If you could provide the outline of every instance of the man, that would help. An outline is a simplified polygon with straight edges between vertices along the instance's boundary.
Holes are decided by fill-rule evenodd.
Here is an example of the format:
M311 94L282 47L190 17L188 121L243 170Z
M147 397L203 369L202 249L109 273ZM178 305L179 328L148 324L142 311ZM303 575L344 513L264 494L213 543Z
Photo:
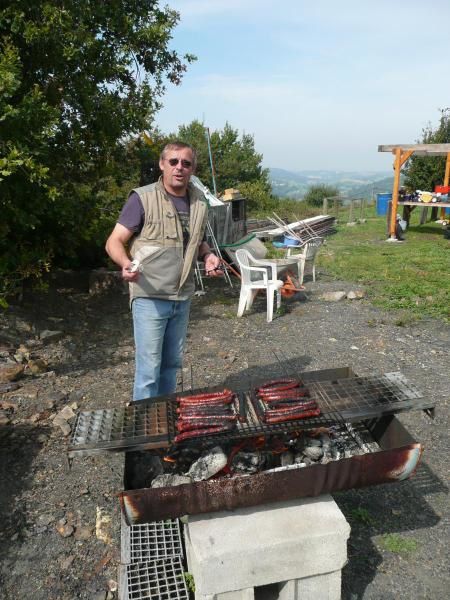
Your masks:
M163 176L156 183L132 190L115 226L106 243L106 250L112 260L121 267L123 279L129 283L134 332L136 365L133 397L135 401L172 393L176 390L176 374L182 363L182 356L187 330L191 299L195 290L194 269L197 257L204 261L207 275L214 276L221 275L219 258L212 253L204 238L207 216L207 206L204 196L189 182L196 165L196 152L190 145L176 141L166 145L161 153L159 165ZM127 251L128 242L131 258Z

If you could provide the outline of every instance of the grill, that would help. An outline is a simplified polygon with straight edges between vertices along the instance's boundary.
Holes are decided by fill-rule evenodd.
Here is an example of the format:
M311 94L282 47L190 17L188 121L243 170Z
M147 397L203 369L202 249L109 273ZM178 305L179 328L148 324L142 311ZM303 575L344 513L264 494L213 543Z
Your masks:
M264 435L269 435L301 429L313 429L338 423L353 422L373 417L378 417L412 409L422 409L432 413L433 408L415 387L408 383L401 373L389 373L381 376L361 377L353 375L350 369L338 369L303 373L301 377L307 385L311 399L316 401L322 413L318 416L299 421L294 421L268 425L262 421L262 406L253 391L263 381L253 381L250 390L238 390L232 409L239 418L236 428L226 432L207 436L208 441L218 443ZM69 446L69 457L102 453L106 451L124 451L168 448L172 445L176 434L176 395L171 395L157 402L142 401L123 408L86 411L79 414ZM205 390L196 390L186 393L197 394Z
M265 382L258 380L251 381L245 388L232 390L236 393L232 409L238 420L235 428L222 433L193 438L178 444L174 443L177 415L176 395L136 403L121 409L86 411L79 414L69 446L69 457L113 451L126 451L124 490L119 496L125 521L131 526L128 542L130 561L125 574L129 585L139 575L156 587L157 576L148 565L157 563L166 569L168 542L166 536L161 543L149 541L159 534L146 528L134 529L137 525L149 525L163 519L173 519L186 514L195 514L253 506L264 503L300 498L405 479L414 473L422 454L422 446L414 440L395 417L395 413L413 409L425 410L430 416L434 415L433 405L400 372L364 377L357 376L348 367L293 374L302 380L310 393L308 400L315 400L321 411L317 417L274 424L264 423L261 403L254 390ZM277 441L282 444L299 436L313 436L324 430L338 435L343 449L337 456L322 463L282 464L270 465L250 476L237 473L175 486L147 487L150 483L135 475L155 466L148 461L162 457L181 465L187 455L220 445L228 456L238 448L258 442L269 444ZM135 537L140 550L132 560ZM207 390L194 390L183 394L196 394ZM165 525L164 535L173 525ZM128 452L149 449L153 452Z
M158 598L158 600L190 600L184 579L182 562L180 557L164 559L150 562L125 565L121 567L120 576L121 584L120 597L124 600L147 600L150 598Z

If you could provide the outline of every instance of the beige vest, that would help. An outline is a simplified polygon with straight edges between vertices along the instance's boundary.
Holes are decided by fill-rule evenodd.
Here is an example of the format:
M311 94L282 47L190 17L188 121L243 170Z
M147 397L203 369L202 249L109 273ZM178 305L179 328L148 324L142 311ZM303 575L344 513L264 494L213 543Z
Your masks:
M138 282L130 284L130 301L138 297L148 297L172 300L185 300L193 295L195 288L193 272L198 252L198 247L202 240L207 220L207 203L204 195L190 183L188 187L190 206L190 239L183 257L183 237L181 223L177 212L165 190L160 179L157 183L132 190L138 194L142 202L145 214L144 224L140 233L133 239L130 249L132 257L140 261L142 270Z

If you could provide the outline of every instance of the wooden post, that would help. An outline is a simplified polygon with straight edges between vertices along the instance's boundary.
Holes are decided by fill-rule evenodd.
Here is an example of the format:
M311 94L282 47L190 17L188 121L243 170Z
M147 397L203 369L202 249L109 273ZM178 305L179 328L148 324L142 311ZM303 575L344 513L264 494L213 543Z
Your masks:
M398 202L398 195L400 179L401 160L402 150L401 148L395 148L394 173L394 179L392 201L391 211L390 218L390 229L389 231L391 239L396 239L396 218Z
M444 182L443 181L444 186L448 186L449 185L450 175L450 151L447 155L446 165L445 169ZM446 215L445 214L446 210L444 206L442 209L441 207L441 220L445 220Z
M324 215L326 215L328 210L328 198L324 197L326 198L323 198L323 211L322 211Z
M348 221L349 223L353 223L354 221L353 215L354 211L354 200L352 199L351 198L350 203L349 219Z
M389 200L387 206L387 233L388 237L390 235L391 225L392 206L392 202L393 201Z
M334 199L334 211L336 220L338 220L339 212L339 200L336 196Z
M360 200L360 215L359 219L362 221L364 217L365 200L366 199L362 198Z

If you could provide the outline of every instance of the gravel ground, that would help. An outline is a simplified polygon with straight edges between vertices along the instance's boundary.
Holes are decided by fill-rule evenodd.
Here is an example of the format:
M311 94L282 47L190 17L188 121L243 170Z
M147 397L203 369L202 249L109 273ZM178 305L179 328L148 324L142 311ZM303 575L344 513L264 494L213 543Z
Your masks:
M67 405L75 410L120 406L129 401L133 374L133 350L127 296L119 291L92 297L72 281L59 283L46 294L25 299L0 316L0 367L15 358L27 367L14 390L0 383L0 490L0 597L4 599L103 599L116 597L120 516L116 493L123 488L123 456L116 454L74 459L70 468L66 456L67 437L55 416ZM349 561L343 572L343 600L438 599L447 597L450 582L448 556L450 513L448 497L449 403L449 326L433 319L410 323L404 315L383 313L364 300L320 301L322 291L356 289L349 283L329 281L320 273L318 283L306 282L306 292L283 302L282 311L270 325L265 322L265 302L257 299L253 311L241 319L236 318L238 289L230 290L221 282L209 282L207 295L194 300L183 374L184 386L246 383L255 377L326 368L348 366L361 376L400 370L436 404L436 418L432 420L422 412L403 413L398 418L426 449L416 476L405 482L337 493L335 498L352 527L348 548Z

